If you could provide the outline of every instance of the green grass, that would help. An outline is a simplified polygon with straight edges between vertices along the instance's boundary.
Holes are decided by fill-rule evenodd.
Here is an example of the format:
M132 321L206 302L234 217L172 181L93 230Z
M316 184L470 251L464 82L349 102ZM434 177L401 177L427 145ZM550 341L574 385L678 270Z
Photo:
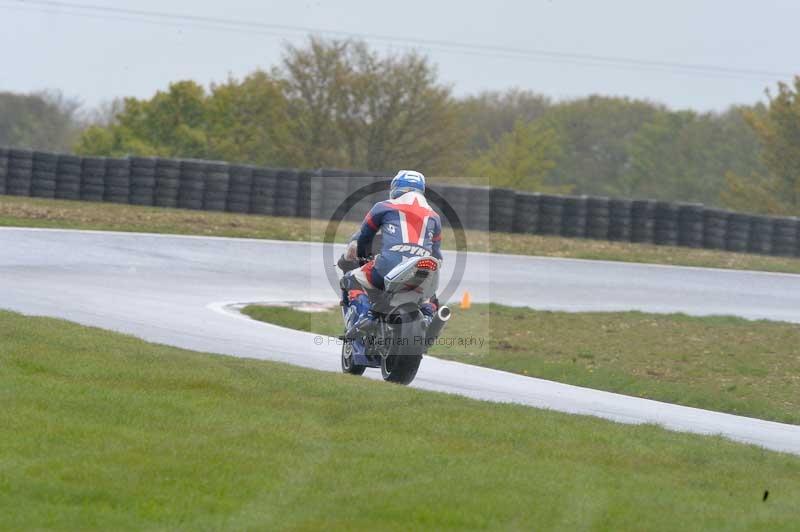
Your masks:
M719 411L791 423L800 424L800 325L765 321L755 322L732 317L691 317L679 314L661 315L636 312L606 313L576 313L539 311L495 305L475 305L468 311L456 309L442 336L442 343L433 347L429 354L444 358L567 383ZM253 318L301 330L334 336L342 333L341 313L338 307L325 313L306 313L286 308L250 306L243 311ZM484 339L484 344L460 345L454 341L463 338Z
M306 241L322 241L327 227L327 221L144 207L112 204L0 196L0 226L106 230ZM530 235L466 231L468 251L475 251L572 258L767 271L793 273L800 273L800 258L775 257L676 247ZM348 221L340 226L336 239L340 243L350 236L358 225ZM446 249L453 249L455 241L450 230L445 230L443 244Z
M796 530L800 493L800 458L708 437L673 433L651 426L631 426L511 405L492 404L341 375L305 370L282 364L202 354L146 343L130 337L60 321L0 312L0 529L139 530L145 529L372 530L450 529L673 530Z
M257 320L275 324L293 329L336 337L342 334L343 322L342 313L339 306L326 311L316 312L299 311L289 307L277 306L247 305L241 312Z

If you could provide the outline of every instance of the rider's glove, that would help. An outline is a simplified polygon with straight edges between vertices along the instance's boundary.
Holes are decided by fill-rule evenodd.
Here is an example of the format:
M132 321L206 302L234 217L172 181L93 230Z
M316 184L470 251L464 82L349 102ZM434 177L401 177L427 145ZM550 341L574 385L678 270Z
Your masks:
M357 260L357 243L354 239L353 241L349 242L346 248L344 255L346 260L353 261Z

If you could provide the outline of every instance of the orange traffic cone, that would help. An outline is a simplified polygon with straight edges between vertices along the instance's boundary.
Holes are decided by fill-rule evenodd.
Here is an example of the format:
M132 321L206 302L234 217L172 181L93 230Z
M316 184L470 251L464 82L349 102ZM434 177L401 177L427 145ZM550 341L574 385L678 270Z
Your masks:
M460 303L460 307L462 310L466 310L470 308L471 306L471 297L469 292L465 291L463 295Z

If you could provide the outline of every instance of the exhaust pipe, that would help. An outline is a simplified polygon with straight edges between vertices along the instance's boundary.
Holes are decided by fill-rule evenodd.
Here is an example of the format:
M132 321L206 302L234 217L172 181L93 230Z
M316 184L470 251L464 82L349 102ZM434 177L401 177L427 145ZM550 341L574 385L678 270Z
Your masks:
M439 336L444 326L451 316L451 309L447 306L441 306L437 311L427 328L425 337L426 341L426 345L431 346Z

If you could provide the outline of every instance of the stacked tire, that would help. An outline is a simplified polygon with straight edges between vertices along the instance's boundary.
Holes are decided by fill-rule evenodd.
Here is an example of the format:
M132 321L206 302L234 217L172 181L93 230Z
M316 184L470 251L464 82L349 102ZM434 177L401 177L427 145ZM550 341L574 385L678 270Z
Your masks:
M669 202L661 201L657 201L655 207L655 224L654 243L658 245L669 245L673 246L678 244L678 215L679 209L678 205Z
M515 191L509 189L499 188L492 188L490 194L490 231L512 233L514 220L515 198Z
M277 186L277 171L273 169L263 168L256 168L253 172L253 179L251 201L251 212L256 214L267 215L274 215L275 197Z
M344 219L350 221L361 221L365 214L366 202L363 198L359 199L361 189L364 185L363 180L357 177L350 171L345 179L347 184L347 189L346 198L344 203L345 213Z
M0 147L0 194L4 195L6 192L8 168L8 151L6 148Z
M609 222L608 239L612 241L618 241L627 242L631 240L632 224L632 201L624 199L611 199L609 202Z
M276 181L277 184L274 195L274 215L279 216L292 217L297 215L299 199L300 184L297 171L292 169L282 169L277 172Z
M348 177L348 201L349 209L345 219L358 222L362 221L366 214L376 202L387 198L386 193L381 184L378 191L368 193L376 182L376 178L362 175L356 175Z
M469 187L467 193L467 214L465 222L465 227L471 229L483 231L487 231L490 227L491 207L491 193L489 187Z
M10 195L21 196L31 196L31 190L33 171L33 152L29 150L15 149L11 149L8 153L7 173L6 182L6 193Z
M181 167L181 162L177 160L158 158L155 163L155 179L154 202L154 206L173 208L178 207L178 200L180 187Z
M340 206L349 207L348 219L359 221L374 202L386 197L384 191L368 194L359 200L348 199L353 192L376 182L376 173L362 174L347 170L325 169L309 171L261 168L208 161L159 159L136 157L120 159L63 155L19 149L0 148L0 194L49 198L109 202L284 216L296 216L329 219ZM800 219L752 215L704 207L698 204L679 204L648 200L609 199L600 197L544 195L499 188L436 185L429 190L437 193L442 201L430 201L448 224L447 212L442 212L445 201L466 228L499 232L534 233L660 244L788 256L800 256Z
M558 235L561 233L562 225L564 198L562 196L546 195L542 194L539 198L539 206L538 233L548 235Z
M80 199L83 201L89 201L98 202L103 201L105 189L105 177L107 160L102 157L84 157L82 161Z
M726 239L726 250L741 252L746 252L748 248L751 224L753 216L739 213L730 213L728 220Z
M157 160L154 158L134 157L130 159L130 191L129 202L134 205L151 206L155 205L156 175Z
M315 172L307 170L301 170L297 175L298 184L297 195L297 204L294 216L308 218L310 217L312 209L311 192L311 185L312 179L315 175ZM320 201L318 200L314 202L313 207L318 211Z
M729 212L724 210L706 208L703 212L703 247L707 249L726 249L726 240Z
M783 217L774 219L773 227L772 254L783 256L800 256L800 221L796 218L787 218Z
M237 213L246 213L250 212L250 202L252 190L254 167L245 165L231 165L229 168L229 187L226 206L226 211Z
M60 155L57 161L55 198L71 200L80 200L81 179L82 162L80 157L71 155Z
M694 248L702 248L704 241L704 207L700 204L681 204L678 208L678 245Z
M631 208L631 241L638 243L654 243L655 235L655 218L656 202L652 200L633 200Z
M202 161L192 160L185 160L180 163L179 185L177 201L177 206L181 208L200 210L203 208L205 185L205 175L206 163Z
M308 205L309 217L315 219L329 219L324 212L323 205L327 189L320 169L309 172L309 194Z
M610 202L609 198L601 197L590 197L587 201L587 219L586 234L587 238L606 240L608 239L610 223Z
M752 216L747 249L748 252L762 254L771 254L772 248L774 220L769 216Z
M562 221L560 234L564 236L582 238L586 236L588 204L586 196L564 196L562 199Z
M41 198L54 198L56 186L56 170L58 158L56 154L37 151L33 153L33 160L31 190L31 196Z
M226 163L212 162L214 163L207 163L205 169L205 181L203 199L203 210L212 211L225 211L226 207L229 187L229 169Z
M515 196L515 205L513 231L519 233L538 233L539 217L540 194L534 193L518 192Z
M384 176L376 176L374 175L367 178L367 182L373 187L374 192L370 195L368 197L362 217L375 203L386 200L389 196L390 185L391 181Z
M466 221L468 210L468 193L465 187L449 185L438 185L433 189L438 192L445 204L448 204L463 228ZM456 222L445 212L441 211L442 219L443 224L453 226Z
M312 203L319 194L320 212L320 217L326 220L330 220L339 209L344 207L349 192L348 172L336 169L319 169L320 178L312 180Z
M105 188L104 189L103 201L122 204L129 204L130 194L130 159L120 159L110 158L106 160Z

